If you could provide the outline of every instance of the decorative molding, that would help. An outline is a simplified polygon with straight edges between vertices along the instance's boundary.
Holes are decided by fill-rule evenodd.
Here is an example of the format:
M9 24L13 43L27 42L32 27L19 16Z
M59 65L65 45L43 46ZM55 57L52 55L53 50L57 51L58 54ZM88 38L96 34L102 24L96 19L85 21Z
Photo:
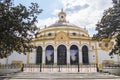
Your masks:
M62 31L58 33L55 38L55 41L59 42L64 41L62 42L67 41L68 43L69 39L66 33Z
M99 43L99 47L101 47L101 49L107 51L112 49L114 44L115 43L109 40L111 39L103 39L102 42Z

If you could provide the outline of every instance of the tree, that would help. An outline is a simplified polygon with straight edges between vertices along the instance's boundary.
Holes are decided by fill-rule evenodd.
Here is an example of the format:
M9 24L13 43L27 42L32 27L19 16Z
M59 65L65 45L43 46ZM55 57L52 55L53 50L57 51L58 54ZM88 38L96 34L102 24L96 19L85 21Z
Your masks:
M30 44L31 39L32 39L35 34L35 32L37 29L36 25L35 24L36 20L37 22L37 15L42 12L42 9L39 9L39 7L37 3L31 3L31 5L28 9L24 6L22 4L16 5L18 6L13 6L12 3L14 3L10 0L0 0L0 58L8 57L6 56L9 55L14 51L16 51L20 53L22 52L25 53L27 51L31 51L32 46Z
M100 40L102 40L104 38L110 38L111 39L114 35L116 38L116 43L114 47L110 53L110 55L116 54L120 54L120 0L113 0L113 7L110 8L104 11L103 16L100 22L98 22L96 26L97 26L96 29L98 32L97 34L93 35L93 39Z

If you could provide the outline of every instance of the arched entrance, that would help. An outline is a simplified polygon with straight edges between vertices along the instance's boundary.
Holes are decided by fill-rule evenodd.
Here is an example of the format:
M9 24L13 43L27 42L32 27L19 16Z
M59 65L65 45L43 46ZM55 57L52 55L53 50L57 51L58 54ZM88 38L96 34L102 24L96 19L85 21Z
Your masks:
M88 53L88 48L85 44L82 48L82 58L83 64L89 64L89 60Z
M58 45L57 52L57 64L60 65L66 65L67 64L66 60L67 62L67 56L66 58L67 54L66 56L67 51L66 47L64 45L60 45L59 47Z
M40 46L39 45L36 51L37 52L36 57L36 64L41 64L42 62L42 47Z
M46 65L53 65L54 63L54 50L53 46L49 45L46 47L45 55L46 61Z
M79 51L77 46L76 45L72 45L70 48L70 61L71 65L77 65L79 62Z

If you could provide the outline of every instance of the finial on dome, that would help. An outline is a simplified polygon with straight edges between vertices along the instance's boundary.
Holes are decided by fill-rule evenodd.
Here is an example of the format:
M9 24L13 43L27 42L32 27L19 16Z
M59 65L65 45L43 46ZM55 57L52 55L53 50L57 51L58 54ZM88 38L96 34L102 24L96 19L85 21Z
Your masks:
M62 7L61 12L58 13L59 20L57 21L60 22L66 22L66 14L67 13L63 12L63 8Z

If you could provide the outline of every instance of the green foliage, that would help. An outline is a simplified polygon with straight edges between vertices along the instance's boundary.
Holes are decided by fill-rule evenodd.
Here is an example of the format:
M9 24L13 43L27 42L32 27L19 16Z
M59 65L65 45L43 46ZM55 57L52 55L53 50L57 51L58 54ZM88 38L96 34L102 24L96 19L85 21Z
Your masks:
M113 7L110 8L104 11L103 16L100 22L98 22L96 26L97 26L96 29L98 32L97 34L93 35L93 39L100 40L102 40L104 38L113 38L111 37L116 36L117 37L116 42L116 44L110 53L110 55L115 54L120 54L120 41L119 43L120 39L120 0L118 3L118 0L113 0Z
M113 55L113 52L115 54L119 54L120 56L120 34L118 34L117 37L116 41L117 43L116 44L110 53L110 55Z
M39 9L39 7L37 3L31 3L31 5L28 9L24 6L22 4L16 5L18 6L13 6L11 0L1 0L0 3L0 57L3 58L10 54L11 52L16 51L20 53L22 52L25 53L27 51L31 51L32 46L29 44L31 40L35 34L35 32L37 29L36 25L35 24L36 20L37 22L37 15L42 12L42 9Z

